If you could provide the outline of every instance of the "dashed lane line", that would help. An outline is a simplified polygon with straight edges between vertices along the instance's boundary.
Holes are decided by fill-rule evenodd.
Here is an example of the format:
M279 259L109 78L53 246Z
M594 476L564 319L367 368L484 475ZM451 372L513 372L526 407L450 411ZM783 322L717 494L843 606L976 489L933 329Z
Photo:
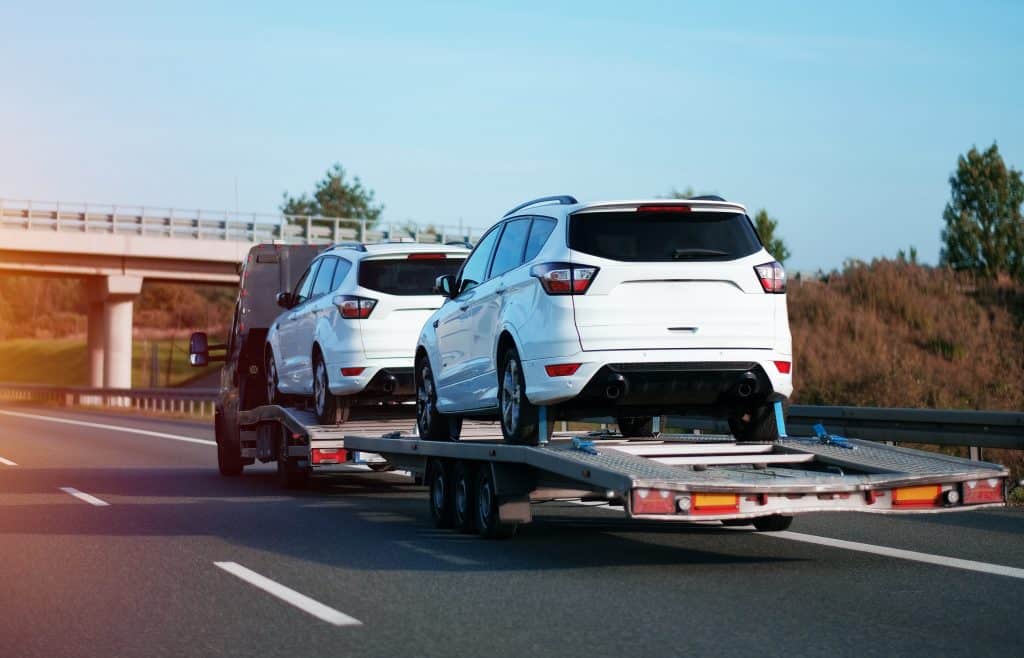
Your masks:
M19 465L15 462L11 460L7 459L3 457L0 457L0 464L7 466L16 466Z
M0 415L33 419L104 430L166 439L203 445L216 446L216 442L212 440L202 439L180 435L128 427L48 416L37 414L0 410Z
M60 487L60 490L78 499L98 507L109 506L109 503L87 493L82 492L72 487Z

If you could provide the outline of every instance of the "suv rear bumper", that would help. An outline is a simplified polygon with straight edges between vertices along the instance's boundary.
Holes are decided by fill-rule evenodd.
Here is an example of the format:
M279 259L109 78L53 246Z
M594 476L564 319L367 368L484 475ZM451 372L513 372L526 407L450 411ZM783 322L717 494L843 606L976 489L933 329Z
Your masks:
M396 359L369 359L359 363L346 364L345 367L361 367L365 369L357 376L342 376L340 367L328 367L331 371L330 392L337 396L356 396L369 399L390 400L413 397L415 393L413 381L413 360L409 358L398 358Z

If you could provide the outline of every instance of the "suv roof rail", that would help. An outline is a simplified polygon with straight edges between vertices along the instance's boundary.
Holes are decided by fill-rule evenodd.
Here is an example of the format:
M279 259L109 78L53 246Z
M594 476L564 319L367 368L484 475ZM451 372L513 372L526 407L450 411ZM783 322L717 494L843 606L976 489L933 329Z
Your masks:
M351 249L358 251L365 252L367 251L365 244L359 242L351 241L338 243L332 245L336 248Z
M699 196L690 197L688 200L705 201L714 201L725 202L726 200L722 197L718 195L701 195Z
M555 195L538 198L521 204L508 211L503 217L507 217L518 211L530 206L546 202L555 201L561 205L566 205L577 204L578 200L574 197L570 195Z

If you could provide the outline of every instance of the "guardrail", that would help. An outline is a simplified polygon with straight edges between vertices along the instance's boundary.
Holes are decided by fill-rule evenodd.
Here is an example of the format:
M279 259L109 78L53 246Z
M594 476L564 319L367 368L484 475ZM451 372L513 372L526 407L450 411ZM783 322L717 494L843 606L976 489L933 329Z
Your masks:
M441 244L454 241L476 242L484 229L455 225L420 225L413 222L395 223L372 223L362 219L317 216L182 209L132 205L75 203L0 198L0 228L212 240L230 240L256 243L278 241L293 243L328 244L349 241L373 243L406 239L417 242Z
M129 389L75 387L57 387L27 384L0 384L0 402L25 402L55 404L68 407L95 407L137 409L149 411L207 416L214 416L214 405L218 391L210 388L179 388Z

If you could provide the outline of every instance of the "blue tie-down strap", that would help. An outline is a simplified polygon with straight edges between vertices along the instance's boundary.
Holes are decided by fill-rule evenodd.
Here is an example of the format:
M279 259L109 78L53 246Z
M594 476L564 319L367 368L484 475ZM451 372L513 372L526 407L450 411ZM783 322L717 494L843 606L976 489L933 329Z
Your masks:
M819 423L813 427L817 437L822 444L831 445L851 449L856 448L849 441L847 438L837 435L833 435L829 434L823 424Z
M598 455L598 451L594 447L593 441L582 439L579 437L574 437L572 440L573 449L594 455Z

